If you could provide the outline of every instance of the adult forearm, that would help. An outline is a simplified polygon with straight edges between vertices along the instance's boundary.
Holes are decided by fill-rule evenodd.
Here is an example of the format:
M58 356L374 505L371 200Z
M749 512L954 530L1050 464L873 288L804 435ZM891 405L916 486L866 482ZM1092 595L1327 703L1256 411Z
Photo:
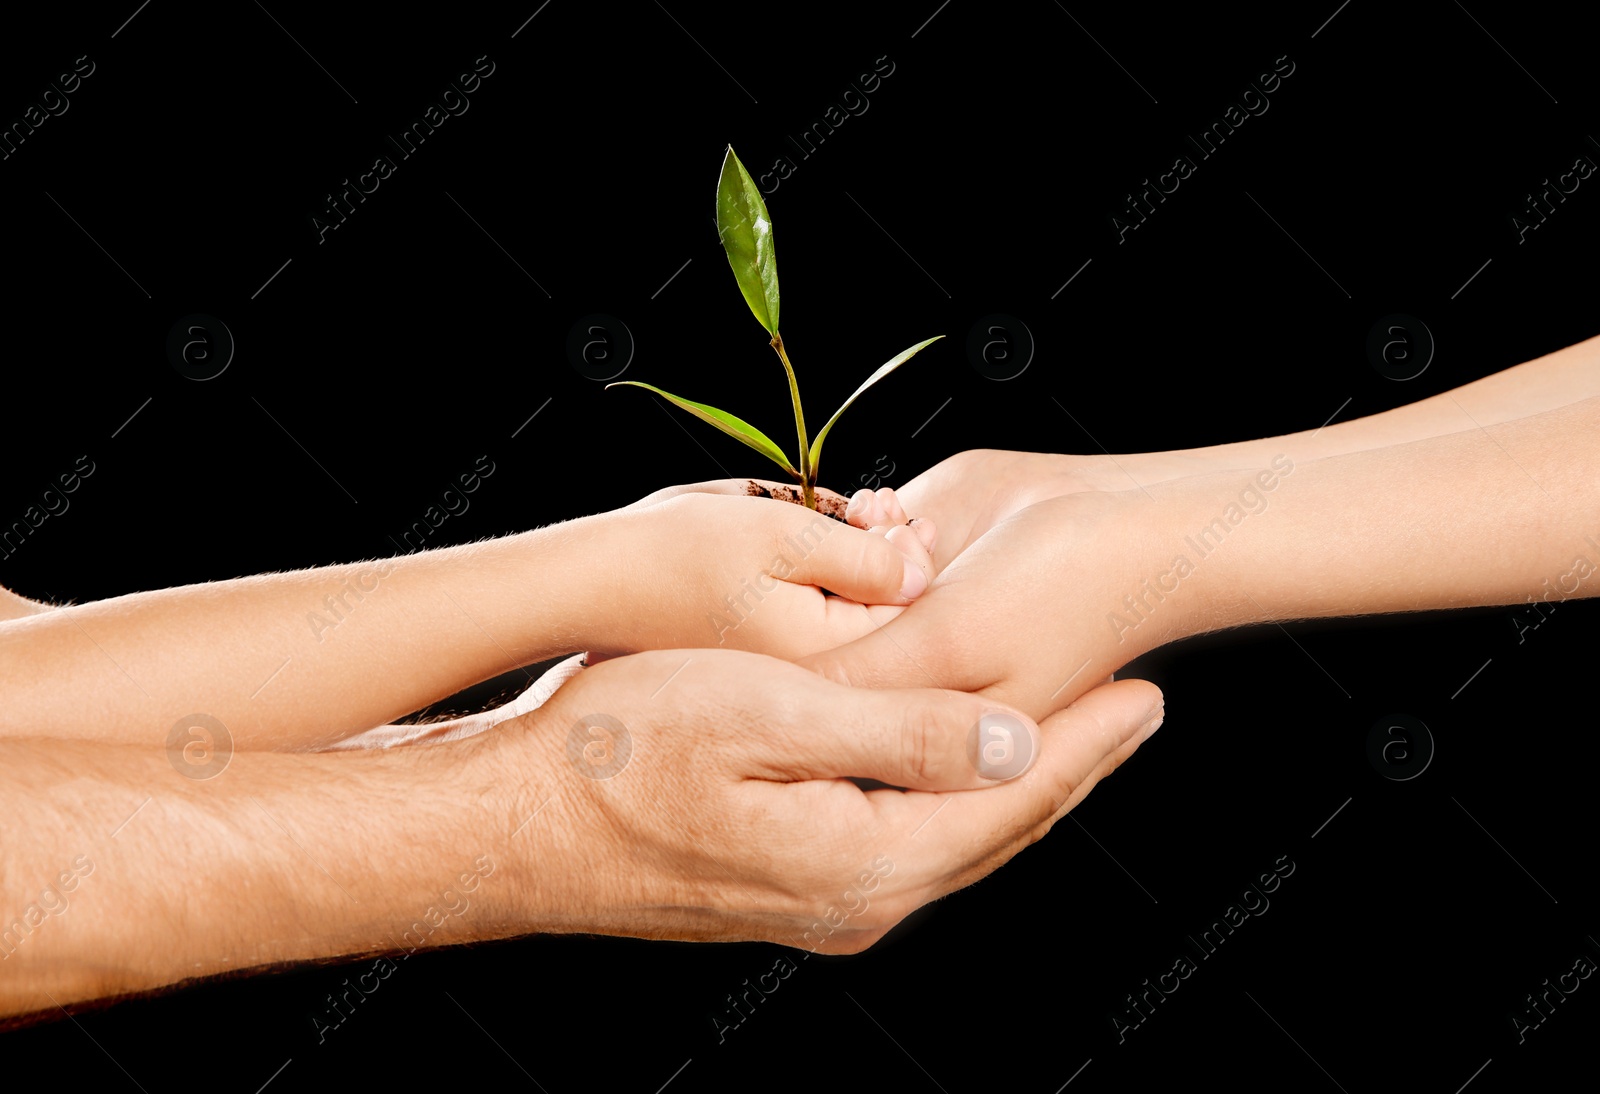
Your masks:
M0 867L8 906L0 910L0 1016L16 1016L88 1000L149 991L190 979L287 963L493 937L530 929L513 911L518 896L503 825L459 746L324 756L260 753L237 757L224 778L200 783L176 776L159 753L131 746L17 739L0 741L0 802L7 832Z

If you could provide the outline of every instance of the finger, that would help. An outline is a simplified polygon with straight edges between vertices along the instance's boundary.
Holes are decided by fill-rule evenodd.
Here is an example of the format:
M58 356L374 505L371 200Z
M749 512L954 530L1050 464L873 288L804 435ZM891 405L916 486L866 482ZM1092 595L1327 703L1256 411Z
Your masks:
M705 493L738 496L757 496L773 498L798 504L802 503L802 494L799 488L791 483L745 478L727 478L668 486L656 491L625 507L626 510L644 509L683 494L694 493ZM850 499L834 491L818 486L813 490L819 511L843 519Z
M919 637L925 629L907 614L903 613L885 625L876 628L857 639L799 660L801 666L834 683L861 688L946 687L975 691L993 681L974 682L956 665L954 675L950 675L946 659Z
M1045 837L1054 825L1081 802L1101 779L1110 775L1124 762L1161 726L1164 715L1164 706L1159 702L1154 712L1146 716L1145 722L1133 736L1111 751L1062 803L1051 816L1042 821L1024 836L1001 848L984 863L974 867L957 887L963 886L979 879L1003 865L1022 850ZM1059 713L1041 724L1048 729Z
M885 519L877 523L905 524L908 518L894 490L888 487L883 487L878 489L876 493L881 513Z
M1163 710L1161 691L1147 681L1127 680L1094 688L1065 709L1043 720L1041 757L1029 772L982 795L963 795L942 812L939 828L922 833L949 842L951 849L969 848L974 838L994 837L995 853L956 876L948 893L986 875L1046 832L1054 819L1084 799L1113 758L1130 756L1158 725Z
M1050 817L1040 825L1034 839L1041 838L1052 826L1080 803L1100 780L1112 774L1162 726L1165 714L1164 702L1158 704L1154 712L1148 715L1138 731L1134 736L1109 752L1089 775L1075 789Z
M1040 754L1040 728L1026 715L978 696L935 689L850 689L801 679L796 703L788 707L790 727L773 726L751 755L764 768L753 777L791 781L861 778L915 790L940 791L980 789L1023 776Z
M1043 725L1049 740L1067 739L1078 755L1079 763L1073 770L1070 788L1060 783L1062 803L1051 815L1061 814L1087 796L1096 781L1129 757L1159 726L1164 714L1164 696L1158 687L1144 680L1127 679L1097 686L1067 707L1045 719Z
M708 493L740 496L746 494L746 485L754 480L740 479L710 480L687 484L675 484L655 491L625 507L624 510L635 510L647 508L683 494L692 493Z
M897 548L907 560L915 564L925 577L925 582L930 583L936 574L934 559L927 547L914 529L907 525L898 525L886 530L886 540Z
M924 568L923 559L911 558L906 550L882 536L842 527L830 520L813 520L788 538L801 546L800 558L788 572L773 575L790 583L820 586L862 604L907 604L928 588L930 571Z
M1000 683L992 668L968 653L975 627L981 635L984 622L962 614L961 603L949 596L943 581L919 598L913 607L861 637L800 659L799 664L835 683L867 688L938 687L973 693Z
M864 488L855 492L849 500L846 515L847 522L858 528L867 529L888 523L879 506L877 496L872 490Z
M931 519L922 517L912 519L907 523L914 530L926 549L930 554L936 550L937 544L937 527Z

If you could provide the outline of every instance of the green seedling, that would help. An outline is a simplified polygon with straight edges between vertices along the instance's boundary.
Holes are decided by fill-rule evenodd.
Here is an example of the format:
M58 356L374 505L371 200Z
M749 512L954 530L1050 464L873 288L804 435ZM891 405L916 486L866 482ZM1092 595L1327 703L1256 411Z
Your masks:
M896 355L870 375L831 417L814 438L808 439L795 373L785 351L778 325L780 302L772 223L761 193L730 145L723 161L716 197L716 222L721 239L740 290L755 317L770 335L770 342L787 374L799 445L798 467L790 462L778 445L756 427L720 409L678 397L651 385L635 381L620 381L610 386L629 385L652 391L766 456L801 484L804 504L814 510L818 464L823 443L837 420L865 391L942 335L922 341Z

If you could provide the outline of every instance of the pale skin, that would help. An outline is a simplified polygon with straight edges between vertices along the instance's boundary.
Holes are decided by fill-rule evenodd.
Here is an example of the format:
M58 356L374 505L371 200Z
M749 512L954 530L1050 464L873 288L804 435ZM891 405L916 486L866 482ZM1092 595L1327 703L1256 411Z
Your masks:
M70 903L6 957L0 1013L18 1014L260 965L388 950L485 853L504 871L482 879L473 912L447 917L428 945L546 930L706 939L760 938L835 953L863 949L917 905L980 877L1041 835L1161 723L1160 693L1138 680L1090 686L1147 649L1189 634L1268 620L1523 602L1528 597L1592 595L1600 574L1577 577L1576 558L1600 562L1597 479L1600 380L1594 339L1430 401L1320 431L1205 450L1108 458L978 452L947 460L900 491L853 498L851 522L879 529L937 581L913 606L839 648L800 655L827 683L776 660L732 650L642 652L587 669L536 712L466 742L369 753L297 755L241 751L224 778L199 783L175 777L160 748L92 740L0 739L0 797L29 839L6 846L6 892L40 889L83 854L95 862ZM1010 709L1042 742L1038 762L1018 779L986 787L965 753L972 725L987 712ZM568 759L564 734L578 715L605 709L630 727L635 757L615 779L588 779ZM1243 513L1173 585L1174 558L1234 505ZM854 888L881 855L896 863L866 907ZM297 731L286 717L285 741L306 745L327 731ZM843 774L910 788L863 790ZM47 614L11 601L23 626Z
M1042 717L1142 653L1179 638L1245 624L1331 616L1442 609L1594 595L1600 584L1600 485L1600 337L1421 402L1323 430L1184 452L1084 457L986 451L964 453L931 469L897 492L904 511L931 514L940 530L933 557L946 568L916 607L861 640L802 662L835 680L870 686L935 685L985 693ZM852 516L865 523L896 518L880 499L863 493L852 500ZM1233 507L1240 520L1214 524Z
M836 686L769 654L801 656L869 632L925 589L932 562L915 530L882 526L875 535L766 499L664 491L622 511L497 541L399 558L369 589L354 566L250 578L55 609L6 592L0 600L5 731L0 732L0 809L8 820L0 888L17 907L0 909L0 1016L59 1016L65 1007L243 970L533 933L585 932L703 940L762 939L825 953L858 952L917 907L983 876L1043 834L1056 810L1077 803L1161 724L1161 692L1143 681L1118 681L1040 724L1002 705L943 690L874 691ZM354 752L308 752L443 697L478 679L578 648L594 662L538 709L464 741ZM220 775L191 779L166 754L167 727L199 702L230 720L235 750ZM985 777L967 753L973 726L993 712L1009 713L1036 743L1034 765L1005 783ZM605 779L591 778L569 751L568 729L597 710L625 725L633 751L627 767ZM304 618L347 577L364 593L320 639ZM301 659L301 674L250 704L261 663ZM745 620L720 632L707 618L754 579ZM724 648L631 653L657 645L695 647L721 636ZM906 788L865 790L849 777ZM871 603L822 596L821 586Z
M1600 335L1440 394L1363 418L1268 438L1182 450L1125 454L1072 455L984 450L961 452L916 477L897 492L904 511L930 519L941 530L934 559L941 568L995 524L1033 502L1079 491L1123 491L1194 475L1264 468L1280 452L1299 463L1499 425L1600 395ZM864 527L886 523L891 516L862 491L852 498L851 519Z
M5 592L0 608L0 737L22 735L152 744L162 741L172 723L200 709L227 727L236 748L315 749L357 730L385 724L493 676L566 653L589 650L598 658L645 650L719 645L793 659L864 635L924 590L932 567L924 550L912 558L895 549L909 533L873 536L801 509L754 497L654 496L625 509L495 540L384 560L159 590L53 609ZM705 551L706 529L717 529L718 549ZM638 545L650 544L647 566ZM849 599L827 598L823 586Z
M1161 693L1141 680L1110 683L1043 723L1039 760L1022 776L997 785L977 774L967 755L969 732L982 716L1005 706L951 691L846 689L778 660L734 650L659 651L618 658L582 672L537 711L462 742L351 753L239 752L223 775L204 782L177 777L160 749L117 743L13 737L0 741L0 790L9 829L28 837L6 842L4 891L25 900L86 859L91 869L22 938L0 947L0 1015L53 1012L73 1003L143 992L201 977L296 962L544 932L580 932L697 940L766 940L827 954L864 950L914 908L977 880L1045 833L1055 812L1075 805L1161 723ZM574 720L600 708L628 726L634 755L619 775L589 778L568 757L566 735ZM909 788L862 790L845 775ZM862 874L886 857L893 870L868 882Z

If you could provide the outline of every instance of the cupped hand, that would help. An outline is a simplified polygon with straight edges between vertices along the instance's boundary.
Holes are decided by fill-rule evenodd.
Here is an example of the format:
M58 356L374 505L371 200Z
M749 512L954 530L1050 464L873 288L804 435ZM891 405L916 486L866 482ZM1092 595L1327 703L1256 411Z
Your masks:
M885 623L926 590L935 573L929 550L913 530L886 526L868 532L813 511L750 494L751 486L781 492L781 484L742 479L670 487L595 522L603 538L585 553L604 560L610 572L597 581L594 623L582 635L596 659L653 649L717 646L793 659L849 642ZM847 500L819 489L819 503L843 516Z
M979 693L1041 717L1062 707L1143 652L1170 638L1179 617L1146 590L1161 539L1147 532L1141 495L1136 492L1075 492L1035 503L1007 516L960 552L913 607L851 644L803 659L801 663L837 682L870 687L936 686ZM1146 606L1131 614L1124 597L1142 597ZM936 554L943 554L947 542L942 530Z
M487 794L501 802L525 849L514 866L532 929L695 940L764 940L824 953L859 952L913 910L985 875L1037 838L1160 725L1161 692L1140 680L1104 685L1040 724L987 698L940 690L873 690L844 687L774 658L723 650L657 651L608 661L570 681L539 711L508 723L476 746ZM865 790L853 778L888 785Z

